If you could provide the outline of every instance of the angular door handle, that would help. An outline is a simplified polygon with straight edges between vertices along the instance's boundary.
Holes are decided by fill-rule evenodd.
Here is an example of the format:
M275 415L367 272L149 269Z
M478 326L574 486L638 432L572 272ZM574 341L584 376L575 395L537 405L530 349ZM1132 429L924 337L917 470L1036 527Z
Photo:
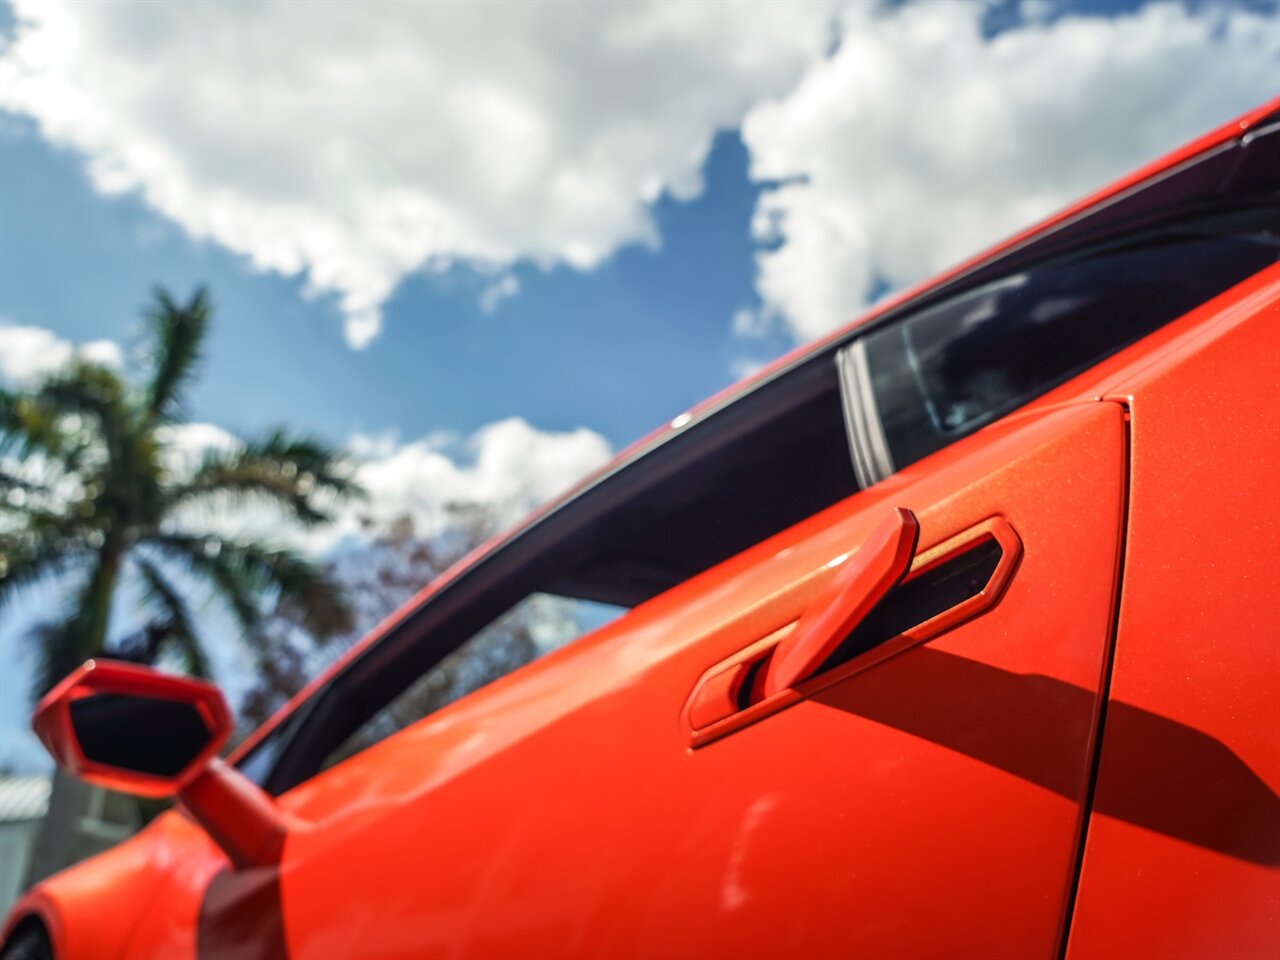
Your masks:
M793 631L778 644L757 674L752 699L761 700L795 686L815 674L857 625L909 571L919 535L919 524L913 512L903 508L895 508L855 552L837 558L830 563L836 571L826 589L801 617Z
M1000 598L1023 554L1021 540L1005 518L995 515L917 553L918 523L912 511L897 508L852 555L842 555L827 565L837 569L816 601L810 603L797 621L781 626L703 672L686 702L683 716L696 748L799 701L821 674L838 679L879 663L989 610ZM846 650L847 641L878 607L883 615L864 649ZM847 656L831 663L843 650ZM892 607L897 595L900 609Z

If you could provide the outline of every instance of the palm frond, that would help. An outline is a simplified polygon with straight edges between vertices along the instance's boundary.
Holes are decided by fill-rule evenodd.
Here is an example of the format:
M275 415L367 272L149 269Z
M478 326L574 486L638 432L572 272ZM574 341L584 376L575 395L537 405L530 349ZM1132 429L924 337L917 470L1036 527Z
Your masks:
M188 675L208 680L213 678L212 667L198 638L190 634L173 632L169 636L167 645L178 660L183 669Z
M146 409L153 420L166 421L176 419L180 414L185 390L194 374L208 328L212 307L207 289L202 286L197 289L185 304L179 303L161 286L154 290L153 301L144 314L149 326L152 340L152 373L146 392Z
M340 587L323 567L314 563L292 550L270 548L211 535L170 534L157 535L148 542L173 558L184 561L193 572L206 579L232 610L248 638L257 639L264 619L260 598L265 594L273 595L277 607L288 610L304 628L316 636L325 637L351 628L351 614Z
M314 439L291 436L279 429L259 440L249 442L235 450L210 453L189 480L172 488L165 497L170 508L207 503L219 506L256 500L275 504L306 526L331 520L333 506L343 499L364 495L353 477L351 466L332 448Z
M26 417L48 436L52 430L62 430L65 436L52 447L44 446L64 461L70 456L74 459L68 466L74 468L90 442L82 431L68 430L64 427L67 418L75 416L88 419L96 425L109 458L113 463L123 460L133 434L133 418L128 401L126 385L114 371L102 365L77 360L65 369L50 376L25 400L28 406Z
M193 574L207 582L220 601L230 609L245 636L257 637L263 621L263 612L257 593L260 585L247 575L240 566L230 561L223 553L224 546L219 538L170 533L157 535L147 539L145 545L154 547L171 560L181 563Z
M88 439L79 432L66 429L63 419L65 412L39 401L33 394L22 394L0 388L0 457L12 457L25 462L34 455L40 455L65 471L76 469L82 456L89 444Z
M27 498L31 496L48 496L51 492L48 484L21 476L14 472L7 464L0 462L0 510L18 512L25 512ZM20 499L10 495L17 492L22 494Z
M61 618L40 623L31 630L31 636L36 648L36 661L31 692L31 701L36 702L87 658L81 654L82 646L78 639L78 618L72 613Z
M43 511L29 510L24 513L25 523L21 528L0 533L0 609L22 589L32 585L45 577L65 573L90 557L93 547L88 532L77 519Z
M93 596L97 589L99 571L94 571L75 593L62 616L41 623L31 630L31 637L36 646L36 661L32 688L33 700L37 700L86 660L102 652L93 648L91 607Z
M211 677L211 669L187 605L180 594L163 574L157 565L145 558L135 558L144 593L144 602L153 609L155 618L146 629L153 639L151 645L159 649L149 651L153 663L154 655L167 648L178 657L187 673L202 678Z

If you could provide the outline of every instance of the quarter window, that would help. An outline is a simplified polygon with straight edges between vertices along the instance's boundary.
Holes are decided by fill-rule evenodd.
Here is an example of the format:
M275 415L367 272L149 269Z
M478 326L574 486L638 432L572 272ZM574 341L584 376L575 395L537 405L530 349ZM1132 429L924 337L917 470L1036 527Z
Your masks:
M847 388L846 411L860 478L866 486L970 433L1201 304L1280 258L1280 215L1275 207L1257 205L1228 215L1185 222L1041 264L955 296L861 337L840 353L841 372Z

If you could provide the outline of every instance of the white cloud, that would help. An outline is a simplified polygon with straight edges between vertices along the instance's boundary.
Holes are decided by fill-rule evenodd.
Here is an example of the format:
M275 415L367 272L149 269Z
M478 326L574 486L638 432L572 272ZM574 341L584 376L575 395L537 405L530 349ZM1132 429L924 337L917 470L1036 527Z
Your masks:
M65 366L75 357L117 368L122 364L122 354L118 345L108 340L98 340L77 345L61 338L45 328L14 324L0 320L0 381L15 388L25 387Z
M738 380L751 376L767 366L769 361L747 356L734 357L730 362L729 367L731 375Z
M163 447L163 464L165 469L179 475L188 474L196 469L207 454L229 452L241 447L241 443L235 435L213 424L194 422L157 427L156 437Z
M348 504L339 509L334 523L313 531L301 529L268 505L248 505L211 517L202 513L181 518L180 524L233 536L250 535L302 548L320 556L345 537L367 537L365 518L374 521L374 529L384 529L394 520L408 515L423 535L443 534L456 519L451 507L479 506L504 526L515 522L531 509L559 494L609 459L611 448L602 436L586 428L563 432L541 431L517 417L485 425L464 441L443 434L399 444L392 435L355 435L348 443L348 451L357 462L356 479L368 492L367 500ZM212 424L197 423L167 428L163 438L173 452L168 466L180 470L194 468L206 451L232 449L238 443L232 435Z
M1114 19L1075 16L1044 23L1038 18L991 38L982 37L983 4L934 2L883 9L860 3L845 11L842 43L836 55L814 66L791 93L751 109L742 127L754 178L784 181L761 195L753 230L772 245L758 256L757 288L767 316L778 316L800 340L839 326L870 303L882 286L901 287L955 262L1280 91L1280 30L1275 15L1231 6L1154 4Z
M735 335L747 339L759 339L767 335L772 325L773 320L769 312L761 309L753 309L744 307L735 311L732 317L731 326Z
M356 479L370 493L367 501L350 503L339 510L335 523L315 531L304 531L268 505L249 505L210 517L203 514L181 518L184 525L204 526L211 521L218 533L259 536L323 553L344 536L363 536L365 516L382 526L404 515L412 516L422 533L438 532L451 521L450 506L481 506L500 523L512 524L533 508L559 494L610 458L612 448L602 435L586 428L564 431L542 431L515 416L483 426L467 438L442 430L403 444L393 432L353 435L346 444L346 453L356 464ZM6 384L22 387L41 375L53 371L78 355L120 367L121 351L114 342L103 340L77 346L40 327L16 325L0 321L0 376ZM241 445L236 436L216 424L196 422L159 427L156 434L165 451L164 467L178 475L194 472L207 453L232 451Z
M370 493L368 504L352 509L342 532L355 532L354 514L366 513L384 522L408 513L424 532L430 533L446 522L448 505L480 505L494 510L502 522L512 523L535 506L568 489L576 481L608 460L611 448L602 436L586 428L563 432L542 432L519 418L511 418L482 427L462 444L461 457L450 456L441 440L429 438L396 446L391 450L372 442L381 455L362 463L357 476ZM370 443L358 438L354 446L370 449Z
M177 518L176 526L299 548L322 560L362 555L336 548L358 546L405 516L412 517L417 534L445 538L458 531L454 505L481 507L486 518L509 526L534 507L559 494L610 458L610 447L603 437L585 428L560 432L538 430L522 419L513 418L486 425L464 440L442 433L401 444L391 434L354 436L347 449L357 461L356 478L368 489L369 499L341 507L333 524L317 530L304 530L270 505L238 503L234 510L188 513ZM238 629L221 606L179 571L177 582L182 589L193 589L202 630L220 682L235 703L254 674L242 647L226 642ZM57 581L50 581L21 598L20 604L6 609L0 632L0 660L14 683L26 688L29 648L22 645L30 628L57 607ZM194 469L208 452L235 449L240 442L228 431L207 422L161 428L160 437L167 449L166 467L179 473ZM13 736L14 719L0 711L0 762L38 762L40 752L30 753L28 739ZM125 636L145 622L127 585L125 597L132 597L112 625L115 636ZM387 612L377 606L386 598L355 598L359 609L373 605L376 621ZM0 696L0 708L15 698ZM372 529L362 521L365 516L374 522Z
M190 232L243 254L259 269L304 276L312 292L339 296L350 343L361 347L379 332L383 304L406 272L445 269L457 261L496 271L522 258L589 269L624 244L657 241L648 205L664 191L685 199L700 193L702 165L716 130L735 127L753 102L788 91L829 42L829 7L822 3L729 4L725 3L420 3L90 4L51 0L13 0L17 37L0 55L0 109L35 118L45 138L83 153L93 183L103 192L138 191L148 204Z
M480 296L480 307L486 313L492 313L502 301L511 298L519 292L520 286L518 278L512 274L505 274L485 287Z
M765 191L756 211L755 232L772 245L759 256L760 309L737 325L749 336L780 320L802 339L827 330L867 304L877 290L918 280L1276 91L1280 38L1274 14L1236 6L1153 4L1128 15L1048 18L1044 3L1024 2L1025 23L991 38L982 36L982 3L770 3L297 4L88 4L57 0L14 0L15 40L0 52L0 109L35 120L46 139L79 151L98 190L134 192L186 231L239 252L259 269L303 277L310 293L338 297L350 343L363 347L380 331L382 306L407 272L444 271L460 261L496 278L480 291L481 308L491 311L520 287L507 268L520 259L590 268L624 244L658 242L649 204L665 190L687 199L701 191L701 168L715 131L742 124L755 178L785 181ZM835 56L825 56L836 16L844 38Z

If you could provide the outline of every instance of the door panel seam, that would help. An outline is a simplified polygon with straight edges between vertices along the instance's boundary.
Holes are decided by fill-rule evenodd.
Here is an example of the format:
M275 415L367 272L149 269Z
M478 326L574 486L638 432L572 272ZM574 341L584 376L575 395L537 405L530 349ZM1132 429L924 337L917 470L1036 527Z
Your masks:
M1116 403L1122 408L1122 466L1121 505L1111 620L1104 652L1104 662L1098 698L1099 702L1091 745L1090 770L1084 804L1080 813L1074 866L1064 907L1057 954L1059 960L1066 960L1089 834L1100 767L1118 634L1127 550L1129 520L1132 447L1131 412L1128 402L1116 398L1102 401Z

